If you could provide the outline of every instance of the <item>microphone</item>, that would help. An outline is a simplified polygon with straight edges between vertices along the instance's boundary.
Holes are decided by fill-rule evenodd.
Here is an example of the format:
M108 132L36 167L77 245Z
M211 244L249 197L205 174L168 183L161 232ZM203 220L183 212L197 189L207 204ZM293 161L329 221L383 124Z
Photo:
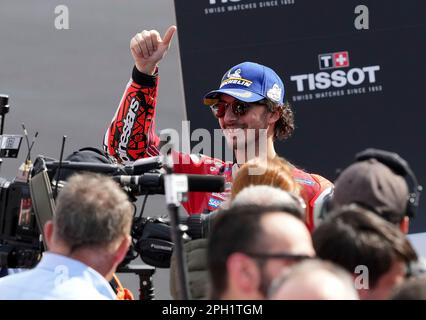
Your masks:
M25 161L30 161L31 159L31 151L38 136L39 132L37 131L34 136L32 141L31 144L30 144L28 136L28 133L24 123L22 123L22 126L23 130L27 145L28 151L27 155L25 159L27 160Z
M65 161L46 162L47 169L55 169L59 167L66 169L82 171L86 171L99 173L116 175L120 174L137 175L143 174L151 170L160 169L162 165L162 158L163 157L159 156L143 159L135 161L133 165L129 166L124 166L117 164L99 163L91 162L87 162Z
M139 176L123 176L123 175L111 177L124 186L138 186L140 191L144 193L164 194L164 178L162 174L156 173L146 173ZM188 192L220 192L224 191L224 186L225 180L223 176L207 175L187 174L186 176L188 180Z
M99 173L110 174L116 174L123 173L123 167L119 165L113 164L98 163L88 162L81 162L63 161L61 162L56 161L52 162L46 162L47 169L55 169L59 167L59 166L63 169L68 169L80 171L86 171Z
M224 190L225 180L223 176L209 175L188 174L188 187L189 191L198 192L223 192Z
M133 190L135 186L139 192L145 194L164 194L164 182L163 175L159 173L147 173L138 176L132 175L121 175L113 176L112 179L120 184L119 185L132 187Z
M30 156L30 150L31 152L30 144L28 136L28 133L24 124L25 123L22 123L22 127L24 132L24 134L26 141L28 150L28 154L27 155L26 160L29 160Z
M127 174L132 175L140 175L152 170L158 169L162 168L163 162L163 156L159 155L161 156L158 156L146 158L136 160L131 166L126 166L124 169Z

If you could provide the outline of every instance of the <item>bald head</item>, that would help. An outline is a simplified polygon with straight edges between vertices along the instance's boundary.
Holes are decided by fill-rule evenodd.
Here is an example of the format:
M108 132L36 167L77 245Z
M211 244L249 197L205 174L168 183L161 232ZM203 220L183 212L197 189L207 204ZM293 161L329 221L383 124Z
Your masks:
M301 198L291 193L281 189L267 185L250 185L252 186L246 187L239 192L232 201L231 206L233 207L238 206L242 206L251 204L260 206L266 203L270 206L279 207L283 211L293 214L303 220L305 219L305 204Z
M264 245L268 250L268 252L279 252L285 250L285 252L293 254L299 254L313 256L314 254L314 250L310 234L306 226L302 221L287 213L276 211L272 211L261 216L260 223L263 233L262 239L266 242Z
M341 268L328 262L317 260L310 260L299 264L279 277L275 279L271 287L270 294L270 299L275 300L359 300L358 295L354 287L352 278L348 272Z

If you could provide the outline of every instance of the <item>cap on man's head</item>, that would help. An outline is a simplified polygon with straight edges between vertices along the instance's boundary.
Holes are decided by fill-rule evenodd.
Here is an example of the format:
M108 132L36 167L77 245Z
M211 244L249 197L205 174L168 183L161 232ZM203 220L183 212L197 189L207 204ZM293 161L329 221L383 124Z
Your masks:
M220 94L226 94L245 102L255 102L267 98L276 103L283 104L285 91L283 83L279 76L270 68L253 62L244 62L233 67L226 72L221 81L220 89L211 91L204 96L204 104L211 105L215 103Z
M373 158L364 161L356 162L344 170L335 182L333 204L339 206L354 203L358 204L374 211L388 220L390 216L403 218L405 214L409 193L407 183L403 177L394 173L390 168ZM389 221L395 223L396 221Z

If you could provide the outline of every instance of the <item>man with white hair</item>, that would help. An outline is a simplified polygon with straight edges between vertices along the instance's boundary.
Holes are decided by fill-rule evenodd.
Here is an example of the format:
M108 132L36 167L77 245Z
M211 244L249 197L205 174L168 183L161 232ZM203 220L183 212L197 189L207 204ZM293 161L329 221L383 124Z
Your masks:
M354 283L350 273L338 266L332 263L315 259L304 261L293 267L290 271L286 271L275 279L272 284L269 291L269 299L276 300L359 300L358 294L354 287Z

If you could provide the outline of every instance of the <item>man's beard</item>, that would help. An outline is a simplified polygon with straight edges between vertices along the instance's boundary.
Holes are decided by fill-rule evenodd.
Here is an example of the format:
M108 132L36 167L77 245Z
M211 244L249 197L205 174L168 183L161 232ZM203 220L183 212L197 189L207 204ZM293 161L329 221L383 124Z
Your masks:
M224 133L229 148L233 149L234 155L244 156L243 159L237 159L238 163L242 164L255 157L266 157L267 149L267 129L243 129L231 130L225 129Z

